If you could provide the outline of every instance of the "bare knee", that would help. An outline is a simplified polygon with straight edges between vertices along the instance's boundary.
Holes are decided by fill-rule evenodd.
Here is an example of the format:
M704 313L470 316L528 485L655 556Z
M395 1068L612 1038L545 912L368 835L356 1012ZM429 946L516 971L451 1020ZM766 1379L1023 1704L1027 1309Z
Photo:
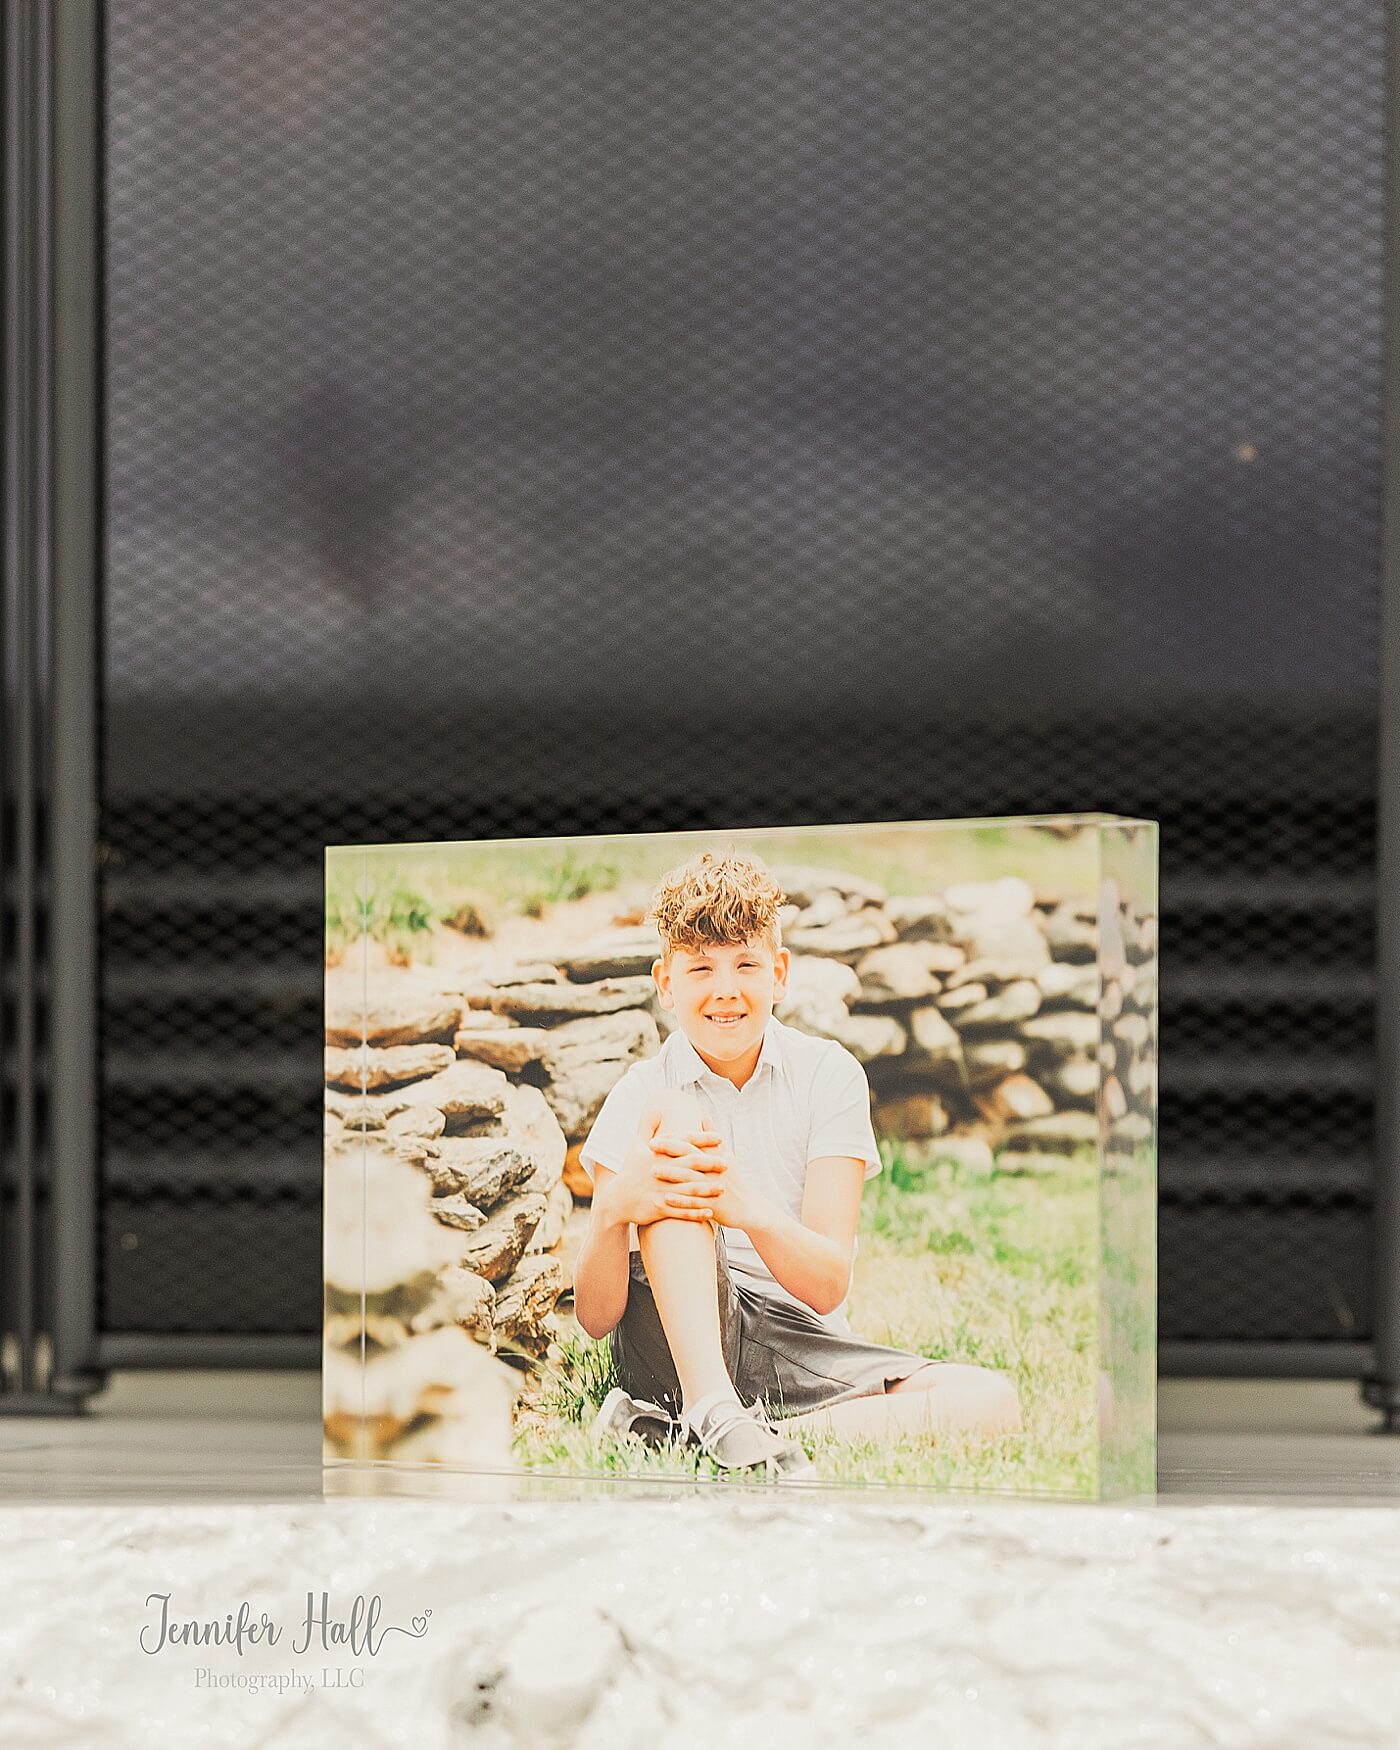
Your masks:
M699 1220L689 1217L662 1217L652 1221L637 1223L638 1242L643 1254L643 1262L648 1264L648 1255L658 1249L668 1253L679 1247L692 1247L713 1252L716 1244L714 1223L708 1219ZM681 1235L694 1237L677 1238Z
M1013 1382L1006 1373L968 1364L943 1362L921 1369L890 1389L939 1393L945 1402L940 1407L948 1426L991 1435L1022 1432L1023 1424L1019 1395Z
M987 1432L997 1434L1022 1432L1023 1422L1019 1395L1012 1380L1004 1373L990 1372L985 1388L986 1398L983 1410L983 1426Z

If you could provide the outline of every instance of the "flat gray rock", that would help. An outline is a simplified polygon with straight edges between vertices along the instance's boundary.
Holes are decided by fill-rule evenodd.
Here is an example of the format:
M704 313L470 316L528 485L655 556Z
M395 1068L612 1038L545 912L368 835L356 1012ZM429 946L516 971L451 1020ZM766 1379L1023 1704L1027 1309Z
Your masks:
M952 945L953 925L949 909L944 900L936 896L893 896L887 902L883 911L901 941L925 941L937 944Z
M828 1035L848 1050L863 1064L877 1059L902 1055L908 1045L908 1033L898 1020L889 1016L866 1014L850 1014L842 1010L834 1019Z
M420 1163L431 1179L437 1197L463 1196L483 1210L491 1210L506 1196L521 1187L535 1170L535 1163L526 1151L507 1142L489 1138L444 1138L435 1145L438 1153Z
M855 970L860 982L860 1002L917 1000L931 998L941 990L943 981L938 969L940 960L946 958L940 951L940 944L907 942L888 944L871 950L856 963Z
M460 1022L461 1005L447 998L426 994L419 996L397 997L365 1005L338 1005L327 1012L325 1043L333 1047L352 1048L364 1045L377 1048L418 1043L450 1043L454 1030Z
M433 1199L430 1206L432 1213L438 1221L446 1226L470 1232L482 1227L487 1219L485 1213L462 1194L458 1193Z
M451 1045L427 1044L392 1046L381 1049L362 1047L352 1049L329 1047L324 1051L324 1071L327 1084L346 1091L375 1092L408 1084L447 1068L456 1060Z
M530 983L495 991L490 1004L493 1011L533 1021L608 1014L630 1008L645 1007L654 991L654 984L650 977L604 979L583 983Z
M894 928L880 911L868 910L845 918L822 928L795 928L785 933L784 943L795 953L820 955L853 963L872 949L894 941L896 936Z
M961 1058L963 1049L959 1034L937 1007L931 1005L914 1008L908 1016L908 1027L913 1043L920 1052L935 1059Z
M1028 1052L1025 1044L1013 1039L968 1040L965 1044L965 1055L970 1081L976 1086L1024 1070L1028 1060Z
M431 1105L444 1113L449 1131L458 1123L497 1115L503 1110L508 1083L504 1074L498 1070L477 1062L455 1060L452 1065L430 1079L414 1085L412 1091L414 1104Z
M1090 1112L1064 1111L1016 1123L1009 1129L1004 1145L1007 1149L1070 1153L1082 1147L1096 1145L1099 1138L1098 1118Z
M546 1323L567 1283L566 1273L560 1260L551 1256L525 1256L497 1292L493 1323L496 1344L499 1351L516 1351L535 1358L542 1356L547 1348L550 1334Z
M1049 1051L1065 1057L1084 1055L1098 1050L1100 1038L1100 1023L1096 1015L1074 1010L1067 1010L1045 1014L1039 1014L1021 1023L1018 1030L1021 1037Z
M553 1078L563 1077L574 1066L585 1063L608 1061L626 1063L652 1055L659 1049L660 1041L655 1023L647 1010L633 1009L608 1014L585 1016L545 1030L546 1045L541 1055L547 1073Z
M1028 1020L1039 1011L1042 998L1039 986L1033 980L1027 979L1006 985L980 1002L956 1012L956 1024L960 1030L1006 1026Z
M877 883L844 871L813 866L784 864L770 866L770 872L783 889L788 902L801 908L812 904L820 893L831 891L846 899L874 905L884 904L887 892Z
M558 957L557 964L570 980L584 982L640 976L650 977L652 965L661 952L661 942L654 930L627 932L599 939L586 947Z
M454 1037L454 1046L459 1058L468 1058L515 1075L529 1064L541 1060L550 1041L550 1030L533 1027L501 1025L483 1029L469 1025L457 1031ZM488 1019L499 1022L506 1018L483 1010Z
M466 1242L460 1263L495 1285L502 1283L512 1272L523 1254L525 1246L545 1213L547 1199L538 1193L528 1193L507 1200Z

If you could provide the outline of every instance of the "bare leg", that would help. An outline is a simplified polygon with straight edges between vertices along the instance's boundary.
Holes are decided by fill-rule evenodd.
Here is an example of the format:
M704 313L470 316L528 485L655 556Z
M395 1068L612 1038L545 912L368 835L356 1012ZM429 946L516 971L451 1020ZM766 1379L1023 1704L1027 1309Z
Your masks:
M721 1341L714 1230L712 1222L669 1218L639 1226L638 1239L644 1265L686 1404L716 1392L732 1393L733 1387L725 1365Z
M638 1240L648 1280L687 1405L716 1392L732 1393L734 1389L723 1359L720 1327L714 1225L709 1220L665 1219L638 1226ZM704 1115L698 1099L688 1092L674 1089L659 1097L642 1120L645 1129L660 1112L664 1129L680 1131L699 1129Z
M1001 1372L966 1364L943 1363L923 1369L879 1392L783 1419L779 1425L784 1432L807 1430L860 1440L910 1434L934 1436L967 1431L992 1436L1021 1431L1022 1423L1019 1400L1012 1382Z

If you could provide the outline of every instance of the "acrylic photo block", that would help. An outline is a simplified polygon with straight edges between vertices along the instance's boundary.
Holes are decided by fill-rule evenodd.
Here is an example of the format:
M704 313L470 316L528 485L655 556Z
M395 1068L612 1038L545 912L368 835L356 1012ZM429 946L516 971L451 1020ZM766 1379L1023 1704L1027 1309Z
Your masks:
M1157 823L1091 815L331 848L326 858L324 1454L330 1488L449 1486L453 1476L643 1480L689 1486L1004 1492L1049 1497L1119 1498L1155 1490L1156 1368ZM659 1307L709 1333L724 1302L723 1356L740 1401L756 1402L796 1465L727 1470L674 1423L597 1426L599 1408L618 1385L676 1412L678 1382ZM640 1194L620 1151L659 1086L696 1099L711 1141L681 1159L720 1163L683 1188L693 1208L721 1208L732 1220L618 1221ZM664 1241L681 1229L715 1244L715 1280L684 1275ZM592 1226L639 1248L620 1276L617 1249L590 1242ZM829 1270L852 1220L856 1230L849 1278ZM661 894L673 952L665 957L653 907ZM620 1323L600 1315L627 1281Z

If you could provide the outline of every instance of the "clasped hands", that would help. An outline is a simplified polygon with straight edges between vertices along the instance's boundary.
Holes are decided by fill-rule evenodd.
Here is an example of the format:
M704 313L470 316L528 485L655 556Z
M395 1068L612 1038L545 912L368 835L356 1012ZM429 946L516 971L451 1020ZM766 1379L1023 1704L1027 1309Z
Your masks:
M752 1202L745 1188L742 1171L724 1147L722 1138L703 1116L694 1127L684 1128L659 1109L648 1114L616 1177L606 1186L607 1214L612 1220L644 1224L667 1218L714 1222L726 1227L744 1228L751 1218Z

